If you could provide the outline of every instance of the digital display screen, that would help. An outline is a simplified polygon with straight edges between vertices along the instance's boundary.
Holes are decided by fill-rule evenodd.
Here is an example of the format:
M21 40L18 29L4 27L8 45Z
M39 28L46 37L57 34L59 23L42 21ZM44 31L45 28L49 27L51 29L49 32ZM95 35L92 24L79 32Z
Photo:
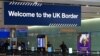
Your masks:
M45 47L45 38L38 38L38 47Z
M36 46L41 47L45 47L45 35L39 35L38 37L37 35L37 39L38 45Z

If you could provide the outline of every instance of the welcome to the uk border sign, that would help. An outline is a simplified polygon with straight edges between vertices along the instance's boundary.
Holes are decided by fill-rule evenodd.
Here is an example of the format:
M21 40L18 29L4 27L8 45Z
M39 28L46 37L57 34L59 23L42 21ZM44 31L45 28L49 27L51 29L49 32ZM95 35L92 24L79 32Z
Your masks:
M28 2L4 2L4 24L7 25L49 25L53 26L51 25L56 26L54 25L59 26L69 26L67 25L72 26L80 26L81 24L81 6L73 6L63 5L59 5L53 4L55 5L49 4L34 3Z

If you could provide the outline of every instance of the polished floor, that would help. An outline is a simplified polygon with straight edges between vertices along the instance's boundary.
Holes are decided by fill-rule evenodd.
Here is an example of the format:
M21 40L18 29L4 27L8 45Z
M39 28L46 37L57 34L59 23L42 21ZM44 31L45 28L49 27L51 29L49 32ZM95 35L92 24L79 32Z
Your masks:
M18 54L11 53L13 54L9 53L0 53L0 56L100 56L100 54L95 54L87 55L83 54L85 55L73 54L66 54L64 55L60 53L55 53L47 54L49 53L44 54L40 53L16 53Z
M55 52L51 53L45 52L46 53L41 52L37 52L27 51L4 51L6 52L2 52L1 51L0 56L100 56L100 52L98 53L99 52L94 52L90 54L80 54L75 52L72 54L65 53L63 54L60 52Z

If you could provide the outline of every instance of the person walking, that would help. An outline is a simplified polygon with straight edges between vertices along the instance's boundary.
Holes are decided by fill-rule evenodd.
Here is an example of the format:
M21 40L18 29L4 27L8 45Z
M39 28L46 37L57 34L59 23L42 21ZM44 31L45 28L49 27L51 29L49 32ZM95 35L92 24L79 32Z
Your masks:
M64 42L63 40L62 43L60 46L62 53L63 56L65 56L65 55L68 51L68 49L65 43Z

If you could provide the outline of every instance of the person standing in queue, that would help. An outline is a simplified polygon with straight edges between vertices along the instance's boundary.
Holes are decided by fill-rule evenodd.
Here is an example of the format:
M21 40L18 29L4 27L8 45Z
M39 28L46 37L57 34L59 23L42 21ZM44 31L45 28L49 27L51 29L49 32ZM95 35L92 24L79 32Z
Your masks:
M63 40L62 43L60 46L62 53L63 56L65 56L66 53L68 53L68 49L65 43L64 42Z
M52 48L53 48L51 43L50 43L48 40L47 45L48 56L53 56L52 53Z
M49 41L47 43L47 47L51 47L51 45Z

